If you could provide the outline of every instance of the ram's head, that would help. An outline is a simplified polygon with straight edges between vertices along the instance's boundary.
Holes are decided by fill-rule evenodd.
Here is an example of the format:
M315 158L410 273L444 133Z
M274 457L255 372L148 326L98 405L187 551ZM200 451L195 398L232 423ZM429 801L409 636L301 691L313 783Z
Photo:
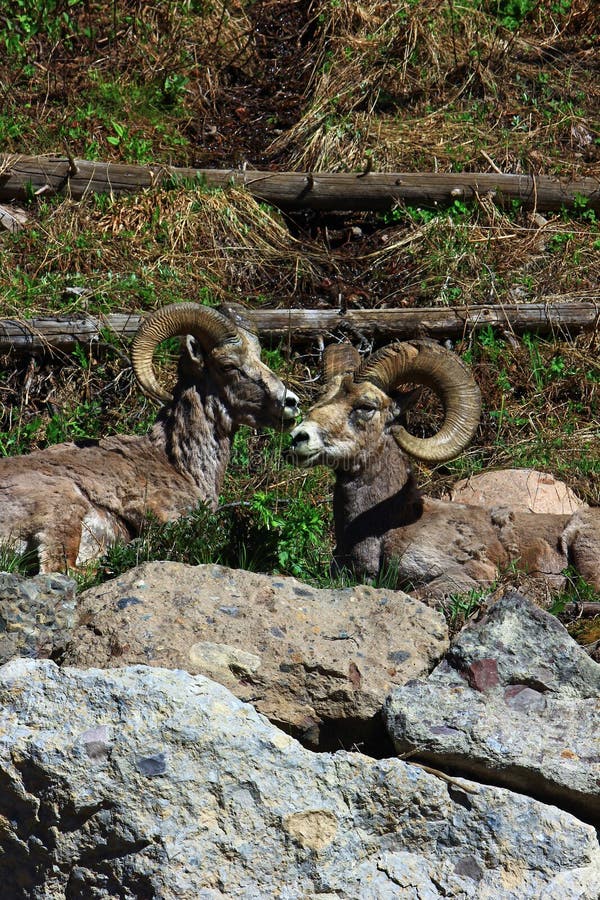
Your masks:
M327 465L337 470L354 471L380 449L382 437L389 432L401 449L411 456L430 463L442 462L458 455L469 443L479 422L480 410L480 392L469 370L456 354L428 341L416 340L392 344L380 350L361 363L358 352L348 344L332 345L325 350L323 360L325 386L323 395L292 433L291 458L299 466ZM402 384L422 385L431 388L441 401L445 418L436 434L428 438L419 438L409 433L400 421L413 392L402 394L398 390Z
M213 391L223 399L234 424L255 427L290 427L298 415L298 399L260 359L260 344L254 327L244 315L240 307L232 305L219 310L188 302L175 304L161 308L144 320L132 343L131 354L133 369L143 390L157 400L168 403L174 398L158 384L153 365L153 355L159 343L174 336L186 336L179 364L179 375L176 390L180 393L195 384L206 393Z

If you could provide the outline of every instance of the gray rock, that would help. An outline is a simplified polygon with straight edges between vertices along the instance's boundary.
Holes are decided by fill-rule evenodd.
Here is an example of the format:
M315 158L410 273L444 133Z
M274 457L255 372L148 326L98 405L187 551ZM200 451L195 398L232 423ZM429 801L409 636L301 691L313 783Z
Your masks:
M356 744L381 756L380 740L392 752L379 711L391 687L429 672L449 646L446 624L439 613L399 592L362 586L343 590L318 590L291 578L273 577L214 565L194 566L167 562L145 564L108 583L83 593L79 599L81 626L75 631L65 661L69 665L109 667L143 663L203 674L222 684L307 745L324 749L352 748Z
M555 617L543 611L516 592L509 592L478 622L465 628L457 637L444 660L426 680L415 680L393 691L386 704L386 722L398 753L417 752L416 758L436 766L509 787L571 810L591 822L600 822L600 667L579 647Z
M0 571L0 665L16 656L45 657L60 655L77 620L75 592L76 586L73 580L61 574L38 575L30 578Z
M110 670L58 669L53 662L18 659L0 669L0 880L4 897L32 900L94 900L156 898L163 900L213 900L233 897L293 900L336 898L490 898L597 898L600 875L600 850L594 830L563 811L502 789L463 783L459 788L400 760L373 761L357 753L312 754L222 687L200 676L144 666Z

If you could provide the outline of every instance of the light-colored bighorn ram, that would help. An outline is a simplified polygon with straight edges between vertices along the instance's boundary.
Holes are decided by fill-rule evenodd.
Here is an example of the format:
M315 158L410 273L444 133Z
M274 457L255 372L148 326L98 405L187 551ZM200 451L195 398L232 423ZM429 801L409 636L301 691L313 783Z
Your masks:
M514 511L503 506L489 509L430 498L419 493L411 467L409 456L431 463L442 462L458 455L472 439L480 417L480 392L470 372L457 355L429 341L416 340L389 345L361 363L357 351L348 344L333 345L324 352L325 393L292 432L292 461L301 466L325 465L334 469L336 476L334 492L335 564L352 569L361 577L373 578L393 562L398 568L398 586L414 591L420 596L439 596L488 585L511 565L542 579L553 590L565 583L561 573L570 563L590 583L600 590L600 509L581 509L569 516ZM429 438L414 437L400 423L412 393L399 394L400 384L428 385L441 400L445 418L437 434Z
M218 310L192 303L170 304L146 317L130 346L133 369L144 392L165 403L151 432L142 436L118 435L79 445L75 442L61 444L20 457L0 459L0 540L36 553L40 572L56 571L81 565L103 553L107 546L119 539L129 540L138 535L148 512L161 521L173 520L202 500L215 509L236 430L242 424L254 427L290 427L298 414L297 398L260 359L260 344L251 326L235 306ZM153 353L160 342L177 335L185 336L173 395L164 392L154 375Z

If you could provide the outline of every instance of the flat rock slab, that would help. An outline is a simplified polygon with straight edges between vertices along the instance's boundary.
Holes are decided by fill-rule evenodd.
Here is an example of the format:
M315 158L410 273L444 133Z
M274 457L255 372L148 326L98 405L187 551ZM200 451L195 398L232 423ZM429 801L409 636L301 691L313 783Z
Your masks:
M386 704L387 726L398 753L417 752L416 759L530 794L574 812L591 822L600 822L600 668L569 635L556 618L538 608L517 592L510 592L492 606L484 618L461 631L444 660L427 679L419 679L394 690Z
M225 689L201 676L142 666L111 670L59 669L53 662L18 659L0 669L0 883L5 897L33 900L98 900L156 898L163 900L214 900L233 897L326 900L345 898L502 898L506 900L573 897L596 900L600 875L600 850L594 829L565 812L502 789L463 782L457 787L400 760L374 761L357 753L312 754Z
M381 720L380 710L391 687L429 672L448 648L447 627L441 615L402 593L363 586L340 590L318 590L287 577L274 577L212 565L194 567L178 563L147 563L108 583L83 593L79 600L80 627L75 630L64 662L71 665L109 667L141 663L201 673L217 681L308 745L322 749L352 748L355 743L375 753L374 744L384 741L387 752L393 752Z
M30 578L0 571L0 665L17 656L45 658L61 654L77 621L76 583L71 579L61 574L38 575Z

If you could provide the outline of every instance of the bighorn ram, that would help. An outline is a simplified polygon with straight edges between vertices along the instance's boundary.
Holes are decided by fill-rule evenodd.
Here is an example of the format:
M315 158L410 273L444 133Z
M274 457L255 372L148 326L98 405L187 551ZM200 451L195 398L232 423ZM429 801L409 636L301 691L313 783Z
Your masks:
M398 568L398 586L414 590L421 596L439 596L491 583L510 565L544 579L554 589L565 582L560 572L572 563L584 579L600 589L600 509L581 509L571 516L519 512L503 507L488 509L430 498L418 492L408 456L434 463L448 460L462 451L472 438L480 417L480 394L472 375L456 354L430 342L417 340L389 345L361 363L357 351L347 344L329 346L324 353L325 392L292 433L292 461L301 466L327 465L335 470L334 517L336 542L335 564L353 569L359 576L372 578L393 561ZM399 421L413 393L398 394L400 384L426 384L441 399L445 418L438 433L428 439L410 435Z
M130 353L134 372L143 390L165 403L152 430L146 436L112 436L93 442L60 444L25 456L0 459L0 540L36 553L41 573L80 565L98 556L118 538L129 540L139 533L147 512L164 521L175 518L202 500L215 509L236 430L242 423L254 427L291 425L298 414L297 399L260 359L259 339L235 307L219 311L193 303L177 303L158 310L144 320L133 341ZM172 396L160 388L153 369L153 353L160 342L175 335L187 336L180 356L177 382Z

